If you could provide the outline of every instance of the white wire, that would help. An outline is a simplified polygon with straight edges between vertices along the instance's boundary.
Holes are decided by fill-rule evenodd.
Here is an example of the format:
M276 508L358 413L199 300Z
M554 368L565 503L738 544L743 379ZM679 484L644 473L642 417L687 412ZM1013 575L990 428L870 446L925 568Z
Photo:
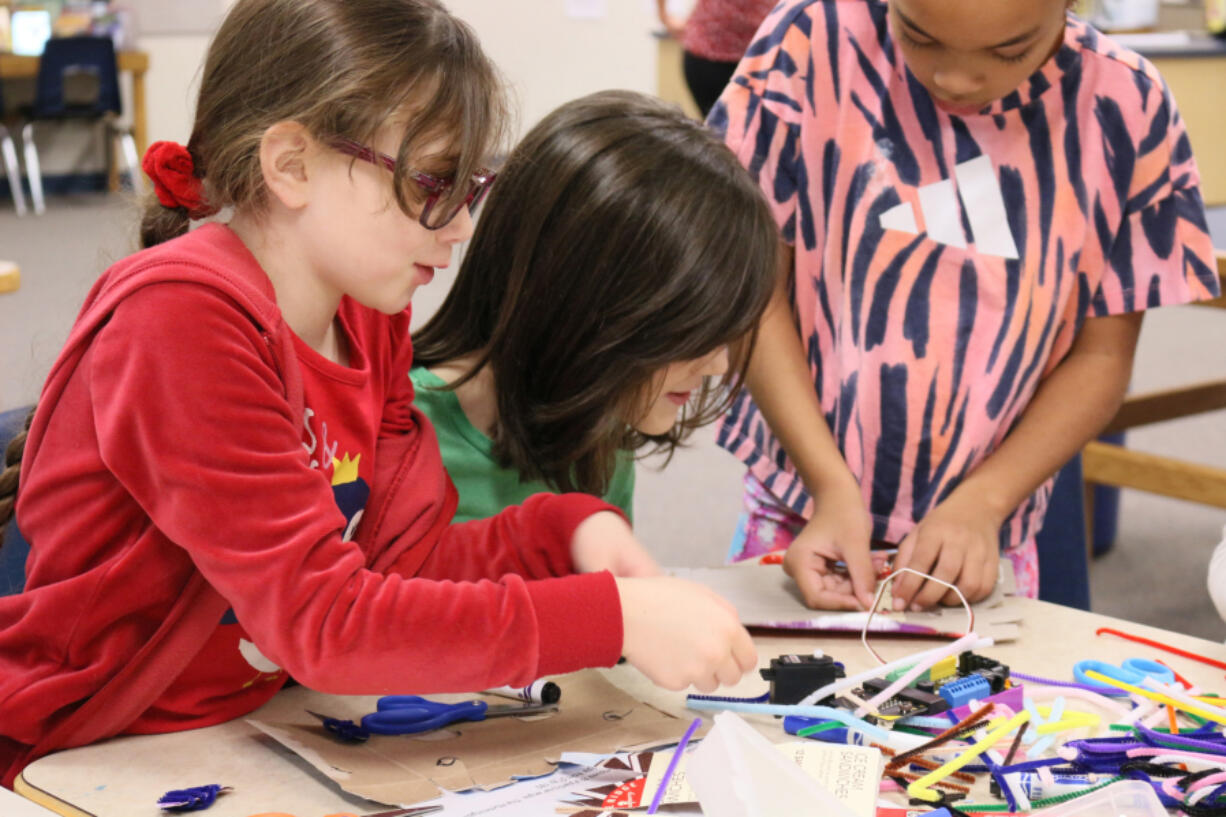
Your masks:
M974 628L974 613L969 603L961 592L956 586L927 574L909 567L904 567L895 570L885 577L879 585L861 632L861 641L863 646L878 663L884 663L879 655L869 646L867 638L870 623L877 610L885 590L899 573L908 572L942 585L952 590L959 598L967 613L966 633L972 632Z
M977 633L971 632L941 648L917 663L909 670L880 692L875 695L856 710L855 714L862 717L869 708L876 714L878 705L887 700L921 674L939 661L949 656L975 647L967 646L979 642ZM992 639L987 639L990 645Z
M944 652L948 645L918 652L905 657L845 678L834 681L814 691L801 700L798 705L808 706L833 693L859 685L862 681L879 676L890 671L911 665L923 660L931 654ZM981 638L966 649L970 650L993 646L994 642L992 638Z

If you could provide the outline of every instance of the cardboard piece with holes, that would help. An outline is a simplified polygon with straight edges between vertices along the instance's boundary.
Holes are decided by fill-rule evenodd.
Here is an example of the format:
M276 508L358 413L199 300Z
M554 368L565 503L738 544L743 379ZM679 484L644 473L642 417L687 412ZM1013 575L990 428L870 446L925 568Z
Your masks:
M667 570L672 575L700 583L712 589L735 606L742 624L754 628L822 632L860 632L868 616L866 612L830 612L810 609L804 604L797 585L779 566L746 563L715 568L675 568ZM962 635L966 632L967 616L964 607L940 607L930 611L897 613L890 611L891 601L887 592L870 623L871 632L882 634L915 635ZM999 579L992 593L985 599L972 605L974 612L974 630L982 636L992 638L999 643L1019 638L1021 615L1018 605L1011 603L1015 585L1011 562L1001 559Z
M254 726L300 756L347 792L390 805L406 806L437 797L442 790L459 791L475 788L493 788L513 782L513 778L537 776L551 772L558 757L565 751L608 753L620 750L654 747L677 742L689 723L663 713L635 699L606 681L599 673L590 670L554 679L562 689L559 712L522 718L507 717L475 722L460 722L435 732L402 736L374 736L364 743L342 743L318 725L248 721ZM360 719L364 712L352 710L352 701L337 697L335 706L323 711L334 717ZM482 696L467 695L429 695L429 699L453 702Z

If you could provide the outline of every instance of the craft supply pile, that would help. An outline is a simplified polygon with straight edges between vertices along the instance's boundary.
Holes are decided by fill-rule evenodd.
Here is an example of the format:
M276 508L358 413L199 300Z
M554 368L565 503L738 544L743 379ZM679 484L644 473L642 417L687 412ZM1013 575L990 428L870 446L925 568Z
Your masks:
M1043 813L1047 817L1161 817L1165 809L1199 817L1226 815L1226 700L1217 689L1200 689L1184 677L1198 662L1226 670L1226 663L1102 627L1100 635L1136 640L1135 656L1115 664L1086 658L1046 678L992 658L993 642L975 634L849 675L839 657L817 653L777 655L761 670L763 694L749 698L689 695L685 706L700 715L687 724L633 699L591 670L557 679L549 705L526 694L516 706L523 716L490 721L485 702L433 703L416 698L389 698L364 719L322 719L322 726L259 725L262 730L311 760L348 792L398 806L433 805L441 815L511 815L547 813L592 817L657 813L743 816L809 812L831 817L904 817L932 812L947 815ZM452 736L431 742L429 731L459 728ZM549 744L563 749L545 762ZM860 647L846 641L849 659Z

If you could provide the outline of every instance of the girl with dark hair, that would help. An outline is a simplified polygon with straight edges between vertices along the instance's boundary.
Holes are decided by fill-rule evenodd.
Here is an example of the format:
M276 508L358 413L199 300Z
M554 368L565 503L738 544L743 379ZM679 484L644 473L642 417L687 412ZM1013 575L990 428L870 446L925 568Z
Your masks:
M95 283L45 386L26 436L7 452L0 512L15 511L31 547L24 593L0 599L0 781L9 786L22 766L49 751L125 733L165 732L210 725L244 715L267 701L291 676L314 689L338 693L470 691L627 659L654 681L671 688L732 683L757 662L751 641L728 604L698 585L664 577L614 508L587 494L541 495L488 521L450 526L456 500L429 423L412 404L409 298L472 232L470 213L494 178L482 165L496 147L504 119L500 83L471 31L432 0L238 0L209 48L189 144L157 143L144 160L157 191L142 225L143 250L113 266ZM224 207L230 220L186 229Z
M732 154L705 128L656 98L610 90L573 101L552 112L527 135L501 171L454 284L441 309L414 337L417 399L437 428L445 464L460 493L457 519L485 519L539 491L578 491L601 495L630 514L635 450L654 447L670 453L695 428L716 418L739 386L755 326L772 293L777 243L765 200Z

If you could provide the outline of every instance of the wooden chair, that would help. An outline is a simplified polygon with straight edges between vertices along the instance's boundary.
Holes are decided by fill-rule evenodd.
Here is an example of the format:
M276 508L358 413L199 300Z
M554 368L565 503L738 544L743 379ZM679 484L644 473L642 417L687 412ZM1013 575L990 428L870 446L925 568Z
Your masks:
M1086 445L1082 454L1087 533L1088 542L1093 543L1093 488L1095 484L1135 489L1226 509L1226 468L1184 461L1096 441ZM1218 410L1226 409L1226 379L1129 396L1103 434L1109 434L1140 426ZM1218 273L1226 291L1226 251L1218 251L1216 255ZM1210 301L1200 302L1202 306L1226 309L1226 295Z

